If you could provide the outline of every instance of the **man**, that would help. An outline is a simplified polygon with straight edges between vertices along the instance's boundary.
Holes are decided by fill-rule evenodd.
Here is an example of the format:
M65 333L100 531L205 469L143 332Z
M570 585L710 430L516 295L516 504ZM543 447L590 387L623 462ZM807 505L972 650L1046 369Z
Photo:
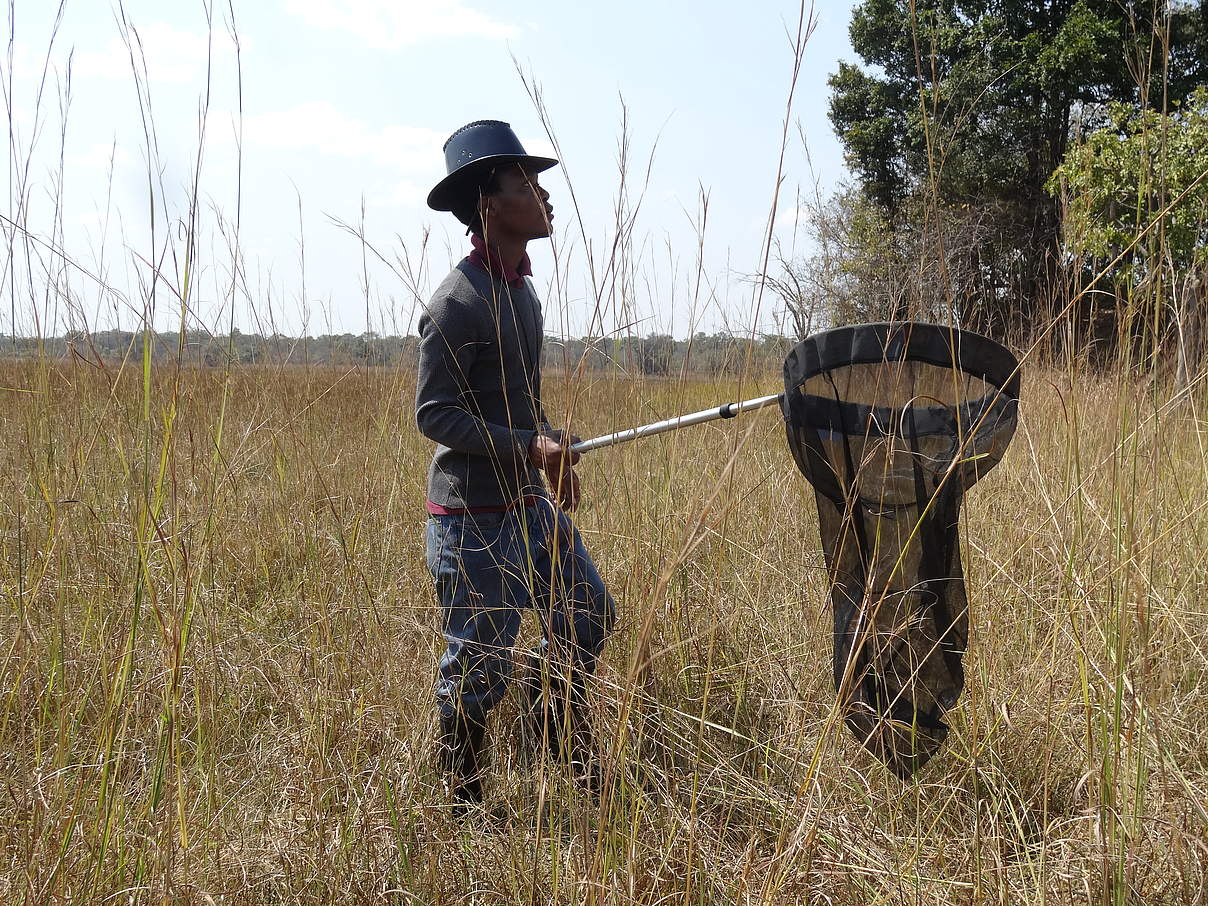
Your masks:
M591 674L614 619L614 606L568 514L580 499L572 438L550 428L541 403L540 351L543 336L541 307L531 284L527 242L550 236L552 208L537 176L558 161L527 154L507 123L477 120L454 133L445 144L447 175L430 193L427 204L435 210L452 212L471 232L473 249L439 286L418 326L421 337L415 415L420 432L437 443L428 478L426 557L435 582L447 648L440 662L435 691L440 726L439 753L451 795L459 808L482 800L486 716L504 695L512 674L512 651L523 607L534 606L543 620L544 642L525 659L526 736L573 766L576 777L594 789L598 779L585 706L585 678Z

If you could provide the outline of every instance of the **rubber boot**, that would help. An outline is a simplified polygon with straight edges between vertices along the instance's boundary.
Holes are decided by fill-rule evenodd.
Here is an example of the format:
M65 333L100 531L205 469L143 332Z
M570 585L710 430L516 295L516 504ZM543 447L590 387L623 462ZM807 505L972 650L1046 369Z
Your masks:
M485 739L485 723L469 718L461 712L447 713L440 711L440 736L438 745L439 765L444 774L449 792L454 804L454 813L460 817L469 806L480 803L483 799L482 786L483 772L486 766Z
M530 661L524 684L525 696L524 708L525 734L532 752L546 751L558 761L569 766L576 784L595 796L600 792L602 774L596 753L583 676L579 672L572 673L569 679L560 671L546 667L534 656L530 656Z

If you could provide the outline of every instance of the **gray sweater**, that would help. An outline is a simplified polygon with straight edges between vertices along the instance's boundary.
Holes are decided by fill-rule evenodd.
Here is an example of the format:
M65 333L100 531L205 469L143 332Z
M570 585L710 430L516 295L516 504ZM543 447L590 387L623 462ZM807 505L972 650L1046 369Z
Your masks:
M540 392L540 353L543 330L541 306L528 279L515 288L487 273L467 258L460 262L437 289L419 323L420 346L416 398L416 423L422 434L438 443L428 474L427 496L432 503L449 508L491 507L508 504L527 494L545 494L541 473L526 461L532 437L545 421Z

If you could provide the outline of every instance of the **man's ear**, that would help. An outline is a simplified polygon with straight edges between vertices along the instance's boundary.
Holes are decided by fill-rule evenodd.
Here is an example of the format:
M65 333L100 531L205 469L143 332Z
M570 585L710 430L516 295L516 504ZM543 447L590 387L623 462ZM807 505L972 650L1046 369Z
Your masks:
M493 213L493 200L491 196L480 194L478 202L478 209L480 220L485 223L488 214Z

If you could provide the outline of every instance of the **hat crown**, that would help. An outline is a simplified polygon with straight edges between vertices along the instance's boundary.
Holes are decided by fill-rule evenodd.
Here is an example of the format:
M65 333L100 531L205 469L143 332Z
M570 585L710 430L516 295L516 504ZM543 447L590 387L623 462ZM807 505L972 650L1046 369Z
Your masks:
M461 127L448 138L443 147L447 174L429 193L427 203L434 210L453 211L478 184L478 180L492 168L511 163L520 164L536 172L541 172L557 164L556 159L528 154L508 123L496 120L478 120Z
M472 161L482 158L504 155L525 156L526 151L508 123L496 120L478 120L461 127L447 139L443 148L447 173L451 174Z

